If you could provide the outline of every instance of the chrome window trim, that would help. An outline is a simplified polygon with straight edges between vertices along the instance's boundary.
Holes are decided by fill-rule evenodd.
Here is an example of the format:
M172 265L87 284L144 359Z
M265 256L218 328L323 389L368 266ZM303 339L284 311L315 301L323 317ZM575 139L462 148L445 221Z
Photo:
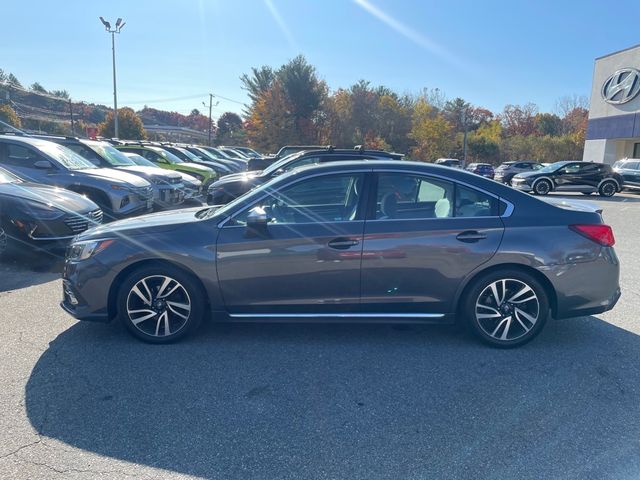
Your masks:
M428 173L407 169L398 169L390 168L376 169L372 167L365 168L346 170L339 172L328 172L319 173L303 177L285 185L286 186L294 185L301 181L320 176L336 174L361 173L361 174L372 173L408 173L416 175L432 177L453 183L462 185L486 194L496 199L500 202L504 202L507 206L503 215L497 215L478 217L450 217L436 218L435 220L441 220L449 218L506 218L512 215L515 208L513 203L498 195L464 181L462 181L438 174ZM218 224L218 228L223 228L227 222L251 207L261 200L267 197L270 194L266 193L250 204L243 208L226 217ZM433 220L435 219L398 219L401 220ZM345 222L351 223L355 221L340 221L334 223ZM307 224L313 224L317 222L307 222ZM366 221L378 221L380 220L364 220ZM304 223L297 223L294 225L301 225ZM290 226L295 224L286 224Z
M302 313L237 313L228 315L233 318L443 318L445 315L441 313L328 313L324 314Z
M475 217L453 217L431 218L422 219L418 218L408 219L381 219L367 220L367 221L390 220L437 220L475 218L505 218L510 216L513 212L515 207L511 202L500 196L471 184L463 181L461 181L437 174L426 173L413 170L404 170L386 169L374 170L374 173L382 172L386 173L390 172L395 173L411 173L416 175L432 177L453 183L463 185L474 190L481 192L507 204L507 208L502 215L479 216Z
M369 167L366 169L346 170L339 172L327 172L319 173L303 177L286 184L282 187L288 187L305 180L321 176L358 173L363 174L370 173L373 169ZM269 193L265 193L253 202L228 216L218 224L218 228L222 228L230 220L243 213L246 209L250 209L258 202L270 195ZM342 220L344 221L330 222L333 223L343 222L346 223L352 223L360 220ZM301 225L304 223L292 223L290 224L279 224L282 225ZM319 222L304 222L307 224L315 224ZM244 225L240 225L238 226L245 227Z

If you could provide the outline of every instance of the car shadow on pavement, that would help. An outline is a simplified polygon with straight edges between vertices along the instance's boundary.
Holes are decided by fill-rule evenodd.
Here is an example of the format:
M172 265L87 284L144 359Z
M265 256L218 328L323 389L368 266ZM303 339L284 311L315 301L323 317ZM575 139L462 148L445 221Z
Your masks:
M35 366L26 387L26 409L32 426L42 435L91 452L121 460L207 478L351 478L632 478L640 469L640 368L640 337L594 317L549 322L539 339L517 350L499 350L486 347L451 327L367 325L205 325L198 336L175 345L157 346L142 344L127 335L119 325L76 324L52 341Z
M10 291L49 282L60 278L64 260L64 255L40 252L16 252L7 257L4 257L0 263L0 292Z

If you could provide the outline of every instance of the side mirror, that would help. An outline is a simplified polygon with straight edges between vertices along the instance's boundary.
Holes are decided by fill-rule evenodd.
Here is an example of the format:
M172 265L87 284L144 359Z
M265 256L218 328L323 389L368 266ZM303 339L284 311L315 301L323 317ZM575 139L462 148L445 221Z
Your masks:
M35 168L39 169L48 170L53 168L53 166L51 162L47 160L39 160L34 163Z
M247 227L254 228L264 228L268 225L268 220L266 212L263 207L259 206L253 208L249 213L247 217Z
M267 214L263 207L258 206L254 208L248 213L245 234L245 238L250 238L266 236L268 232L267 228L268 220Z

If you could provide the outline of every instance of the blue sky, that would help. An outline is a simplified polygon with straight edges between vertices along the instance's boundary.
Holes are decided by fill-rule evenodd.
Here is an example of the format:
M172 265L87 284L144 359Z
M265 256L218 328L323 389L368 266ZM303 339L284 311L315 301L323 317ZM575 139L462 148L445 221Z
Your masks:
M594 58L639 43L637 20L640 10L640 1L624 0L611 4L601 1L486 1L332 0L167 0L3 2L0 40L0 68L14 73L25 85L38 80L46 89L67 89L74 99L110 104L112 99L110 39L97 18L101 15L112 22L122 16L127 24L117 39L118 103L139 109L144 105L187 113L193 108L201 108L208 91L241 102L247 101L239 80L241 74L263 64L278 66L302 52L332 89L348 86L363 78L401 92L416 92L425 87L442 89L450 99L459 95L474 104L499 112L505 104L534 102L544 111L551 111L557 98L566 94L589 94ZM214 117L226 110L241 112L243 105L218 98Z

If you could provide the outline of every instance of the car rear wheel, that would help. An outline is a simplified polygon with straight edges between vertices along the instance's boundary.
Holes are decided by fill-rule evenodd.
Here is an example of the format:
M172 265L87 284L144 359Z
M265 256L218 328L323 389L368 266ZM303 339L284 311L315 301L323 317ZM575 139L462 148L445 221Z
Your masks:
M605 197L611 197L615 194L617 190L617 186L615 182L611 180L607 180L609 181L604 181L600 186L598 190L599 195Z
M547 180L538 180L534 185L533 188L534 193L538 194L539 195L544 195L548 194L551 190L552 186L550 182Z
M495 271L479 279L472 285L464 301L464 314L472 330L481 340L490 345L501 348L513 348L527 343L540 333L549 315L549 305L548 296L544 288L532 275L516 270Z
M192 277L179 269L168 266L145 267L135 271L125 279L121 286L118 297L118 312L125 325L134 336L149 343L169 343L180 339L194 331L200 323L204 312L203 294L200 287Z

